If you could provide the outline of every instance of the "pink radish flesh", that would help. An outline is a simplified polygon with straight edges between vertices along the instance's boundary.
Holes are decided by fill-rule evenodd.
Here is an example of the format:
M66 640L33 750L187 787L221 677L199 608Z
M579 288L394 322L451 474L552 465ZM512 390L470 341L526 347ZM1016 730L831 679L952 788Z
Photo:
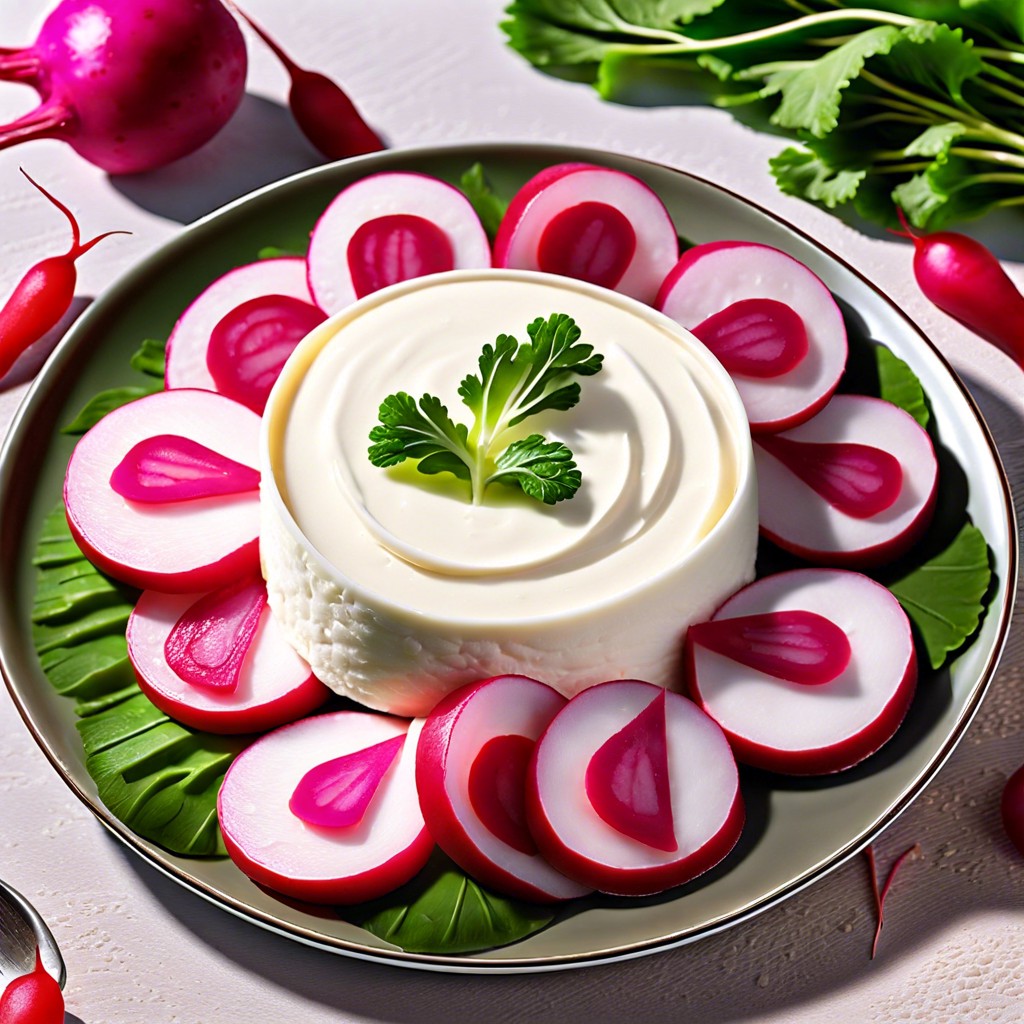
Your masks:
M521 676L501 676L466 685L441 700L425 721L417 752L417 783L424 819L439 845L459 865L482 884L517 898L548 903L586 895L591 889L570 880L552 868L539 853L525 821L525 789L528 766L537 739L565 702L565 698L543 683Z
M586 769L585 786L587 797L601 818L624 835L659 850L673 852L678 850L670 796L665 711L665 692L663 689L645 709L613 735L595 752Z
M751 242L724 241L701 244L687 250L664 280L654 305L684 327L712 338L709 348L723 347L726 367L732 372L753 432L774 432L792 427L817 413L834 393L845 368L848 347L845 326L839 307L822 281L803 264L773 247ZM762 313L752 321L755 326L767 309L771 314L763 323L776 322L766 333L774 339L761 350L759 334L740 330L733 345L728 329L753 300ZM801 350L806 353L788 369L776 374L773 369L785 367ZM803 327L803 339L793 324L794 315ZM727 364L738 357L744 361L733 368Z
M259 489L260 475L259 471L230 459L186 437L170 434L164 434L144 439L134 446L114 469L110 478L110 485L116 493L133 501L145 503L163 503L192 500L214 496L245 493Z
M676 229L659 197L643 181L621 171L575 162L547 168L528 181L512 199L495 237L494 266L549 272L577 278L617 290L651 304L660 285L679 256Z
M939 470L929 435L907 412L875 397L839 394L814 418L782 434L755 437L754 453L758 479L760 528L763 535L788 550L812 562L857 567L881 564L908 550L928 525L934 505Z
M772 299L752 298L737 301L692 328L692 333L711 350L730 374L759 378L772 378L780 376L796 368L808 353L807 331L800 316L786 304Z
M312 232L307 260L309 286L317 304L331 314L383 286L442 270L487 268L492 264L489 238L471 204L459 190L435 177L410 172L384 172L365 177L347 187L328 205Z
M233 269L208 285L180 316L168 339L165 380L168 389L193 388L220 391L261 413L274 378L273 366L282 364L302 336L326 315L315 306L307 284L305 258L285 257L262 260ZM270 320L263 319L263 310L274 315ZM258 312L253 320L249 312ZM284 307L284 299L292 300Z
M767 770L793 774L825 774L849 768L874 752L891 738L906 714L916 685L916 659L910 625L898 601L886 588L863 575L839 569L803 569L765 577L739 591L717 611L710 625L717 629L744 628L751 616L809 614L823 617L846 635L851 653L844 669L829 680L807 686L803 680L790 678L736 652L701 643L701 629L691 627L686 643L687 686L695 701L723 727L739 760Z
M813 686L830 682L847 669L851 655L849 638L835 623L816 613L799 610L789 610L734 617L694 624L688 628L688 638L693 644L715 652L746 667L782 680Z
M835 508L853 518L866 519L878 515L893 505L899 496L902 486L902 469L898 460L886 451L867 445L847 442L833 443L800 442L780 435L764 435L757 439L762 448L774 457Z
M249 608L260 607L260 613L251 636L234 637L220 615L224 592L212 595L143 593L130 616L127 629L128 652L141 688L158 708L185 725L215 733L241 733L265 731L304 716L323 704L329 693L286 641L280 626L266 606L266 589L258 578L244 585L241 596L250 600ZM213 665L227 656L239 657L236 682L230 686L201 685ZM177 659L168 649L182 646L170 638L184 621L196 623L193 631L199 642ZM245 615L240 616L244 633L249 633Z
M527 855L535 855L537 850L526 824L524 798L524 789L527 768L535 743L523 735L502 735L493 737L483 745L473 762L468 779L468 794L471 805L483 825L502 842Z
M371 746L325 762L311 769L302 777L289 802L289 808L296 816L310 824L332 828L346 828L360 824L382 781L405 742L406 736L396 736Z
M434 845L424 824L416 791L415 766L417 740L422 723L364 712L342 711L303 719L261 737L236 758L226 773L218 798L218 815L227 852L240 869L256 882L292 898L318 903L345 904L378 898L412 878L425 865ZM290 803L305 774L327 762L400 737L407 737L357 824L339 828L308 824L290 810Z
M326 318L323 312L310 303L288 295L269 295L248 300L228 311L211 332L206 358L207 366L217 391L242 403L262 415L269 394L288 357L301 339Z
M110 483L115 470L135 447L151 438L172 433L258 473L260 418L240 404L212 392L192 390L158 392L112 411L79 440L71 457L65 480L64 497L69 526L86 555L102 570L138 588L201 594L258 571L259 496L256 490L184 501L140 502L124 498Z
M35 88L43 100L37 108L0 129L0 148L40 138L63 139L86 159L112 174L133 173L155 169L191 152L213 137L228 122L243 96L247 64L245 43L237 24L219 0L156 0L143 4L133 0L62 0L47 17L34 44L24 49L0 51L0 78L22 82Z
M165 643L165 654L168 665L180 678L195 686L232 691L237 687L243 661L253 641L259 621L267 602L267 591L262 579L244 580L202 598L187 609L175 624Z
M720 861L734 845L741 831L744 816L736 762L720 727L686 698L638 680L618 680L585 689L570 700L548 726L536 748L527 787L527 820L539 849L555 867L581 883L617 895L641 895L655 893L690 880ZM666 757L652 756L652 769L664 762L667 782L655 785L649 779L631 793L632 783L645 774L629 771L630 759L641 764L639 740L658 736L663 713ZM636 827L637 811L652 812L656 806L665 817L665 825ZM609 811L615 775L619 773L627 790L611 800L627 807ZM673 844L663 840L670 820ZM659 845L650 844L651 833L659 837ZM630 742L617 739L625 730Z
M360 298L389 285L433 273L440 273L454 268L454 256L449 238L439 227L422 217L405 214L394 214L366 221L353 234L348 246L347 257L355 293Z

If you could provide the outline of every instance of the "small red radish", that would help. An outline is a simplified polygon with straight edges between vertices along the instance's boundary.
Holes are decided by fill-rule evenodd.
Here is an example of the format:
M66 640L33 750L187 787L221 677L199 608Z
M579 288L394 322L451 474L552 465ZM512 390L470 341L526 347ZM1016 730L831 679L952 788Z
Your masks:
M64 496L69 526L80 547L101 570L140 589L194 593L211 590L258 570L259 499L257 470L260 418L241 404L211 392L187 389L155 393L112 411L80 439L70 459L65 479ZM245 483L229 485L236 493L222 494L224 466L217 458L230 460L246 473ZM196 445L203 457L195 459Z
M527 813L531 831L543 855L564 874L603 892L621 895L647 895L687 882L717 864L737 842L745 815L735 760L721 728L687 698L638 680L618 680L593 686L572 698L546 729L536 747L527 787Z
M168 340L165 377L167 388L200 388L220 392L262 414L268 395L288 356L303 337L327 317L313 302L307 283L305 260L299 256L266 259L236 268L214 281L193 301L177 321Z
M821 409L832 395L845 368L848 348L842 313L823 282L800 262L771 246L741 241L718 241L698 245L686 251L664 281L654 305L696 335L715 354L731 374L744 403L753 433L779 431L804 421Z
M991 251L977 240L957 232L941 232L919 235L912 231L902 210L897 210L905 231L895 233L910 239L914 246L913 268L916 280L925 296L938 307L984 339L1002 350L1024 370L1024 297Z
M287 896L315 903L346 904L378 898L410 879L423 867L434 846L421 815L415 784L416 743L422 722L363 712L344 711L310 717L270 732L238 755L227 772L218 797L218 813L226 849L239 868L256 882ZM404 737L400 750L380 746ZM328 824L310 822L310 816Z
M212 138L229 120L243 97L247 65L246 47L239 27L219 0L148 0L62 0L46 19L33 46L0 51L0 78L25 83L36 89L43 101L35 110L0 128L0 149L33 139L52 138L64 140L86 159L109 172L119 174L152 170L191 152Z
M1004 828L1011 841L1023 857L1024 855L1024 764L1008 778L1003 791L1001 801L1001 815Z
M107 231L82 244L77 220L69 209L22 170L29 182L66 216L72 229L72 244L64 255L44 259L28 270L0 311L0 378L6 375L20 354L54 327L65 314L71 305L77 280L75 261L100 241L111 235L129 233L122 231Z
M429 274L451 270L485 268L491 265L490 243L477 214L461 191L433 176L407 172L383 172L365 177L344 189L328 206L313 229L307 260L310 291L321 308L332 314L356 300L385 286Z
M0 1024L64 1024L65 1010L62 992L56 980L47 972L42 963L40 951L37 945L35 964L33 970L12 980L0 994Z
M866 396L837 394L818 415L785 433L755 436L754 451L758 479L760 528L763 534L782 547L813 562L858 567L882 564L904 552L921 536L931 519L937 488L938 466L929 434L906 412L883 400Z
M498 676L462 687L440 702L426 719L417 750L417 784L426 825L441 848L468 873L483 884L513 897L536 902L550 902L584 896L591 890L559 874L539 854L525 821L525 788L528 763L537 739L567 700L547 685L524 676Z
M243 18L272 51L285 68L291 80L288 103L297 123L310 142L325 156L333 161L381 150L385 147L377 134L368 126L347 94L334 82L322 74L299 67L258 23L232 2L228 5Z
M512 199L497 231L494 247L494 266L517 269L538 270L583 280L625 293L644 302L652 303L660 285L678 257L678 239L674 225L660 198L641 180L625 172L583 163L567 163L546 168L523 185Z
M244 578L213 594L163 594L145 590L136 605L127 624L128 653L141 688L158 708L187 726L222 734L265 731L309 714L325 701L330 694L286 641L277 622L266 607L266 588L261 578Z
M787 571L755 581L725 602L710 622L689 627L686 643L687 685L695 701L723 727L739 761L764 769L791 774L823 774L845 770L876 751L896 732L908 709L916 687L916 658L909 621L897 599L883 586L865 576L847 570L818 568Z

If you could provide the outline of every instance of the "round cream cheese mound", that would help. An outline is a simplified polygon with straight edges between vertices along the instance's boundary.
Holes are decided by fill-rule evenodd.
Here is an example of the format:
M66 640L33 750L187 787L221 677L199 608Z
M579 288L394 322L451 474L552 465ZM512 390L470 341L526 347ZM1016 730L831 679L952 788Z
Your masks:
M731 379L706 349L675 322L630 298L569 279L532 272L459 271L417 279L372 294L320 325L295 349L274 389L264 416L262 447L261 553L271 607L294 646L327 685L371 708L412 716L425 715L442 696L467 682L507 672L530 675L570 695L603 680L632 677L675 688L687 624L707 618L721 602L753 577L757 530L756 484L747 420ZM410 462L387 470L372 466L366 452L382 399L396 391L439 396L454 421L472 428L473 414L457 395L460 382L477 369L482 347L504 332L527 342L526 324L556 312L571 315L605 364L597 376L577 377L583 391L577 407L531 416L501 437L499 447L534 432L568 445L584 480L576 496L551 507L495 482L474 505L469 484L449 474L421 475Z

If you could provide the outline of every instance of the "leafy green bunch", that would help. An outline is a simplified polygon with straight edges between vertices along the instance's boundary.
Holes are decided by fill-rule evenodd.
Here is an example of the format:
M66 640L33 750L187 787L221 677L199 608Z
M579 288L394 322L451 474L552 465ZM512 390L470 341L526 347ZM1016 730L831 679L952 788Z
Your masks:
M572 317L557 312L546 319L538 318L526 327L530 341L520 344L512 335L499 335L494 345L486 344L478 360L479 374L465 376L458 393L476 418L472 429L453 422L445 405L436 397L426 393L417 401L403 391L389 395L379 406L379 423L370 431L369 459L374 466L391 467L408 459L417 460L417 470L425 475L447 472L470 483L473 503L478 505L488 484L498 482L518 487L530 497L549 505L574 496L582 481L571 450L561 442L550 442L542 434L532 434L502 447L503 435L522 421L545 410L568 410L578 403L582 389L572 376L590 376L600 371L604 359L588 344L578 344L581 332Z
M933 228L1024 201L1024 0L880 0L856 6L837 0L514 0L503 25L512 47L538 67L590 79L604 99L629 101L640 90L664 90L665 83L708 89L720 107L759 105L770 111L770 123L800 140L770 161L779 188L832 209L849 202L865 218L892 225L897 204L916 227Z

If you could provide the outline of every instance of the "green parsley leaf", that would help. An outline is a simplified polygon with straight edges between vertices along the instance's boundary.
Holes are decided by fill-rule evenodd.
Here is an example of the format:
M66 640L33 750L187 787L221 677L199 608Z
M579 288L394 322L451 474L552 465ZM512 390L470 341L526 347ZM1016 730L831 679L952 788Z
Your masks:
M379 413L381 424L371 429L369 456L372 464L379 467L395 466L409 458L421 461L418 468L425 473L451 472L461 479L469 479L474 459L467 442L467 428L453 423L445 406L436 397L425 394L418 403L408 394L400 392L389 396L380 404Z
M572 498L581 484L581 472L577 469L572 452L562 442L546 442L542 435L533 434L512 444L500 454L496 461L497 470L486 481L517 485L529 496L550 505L565 499Z

